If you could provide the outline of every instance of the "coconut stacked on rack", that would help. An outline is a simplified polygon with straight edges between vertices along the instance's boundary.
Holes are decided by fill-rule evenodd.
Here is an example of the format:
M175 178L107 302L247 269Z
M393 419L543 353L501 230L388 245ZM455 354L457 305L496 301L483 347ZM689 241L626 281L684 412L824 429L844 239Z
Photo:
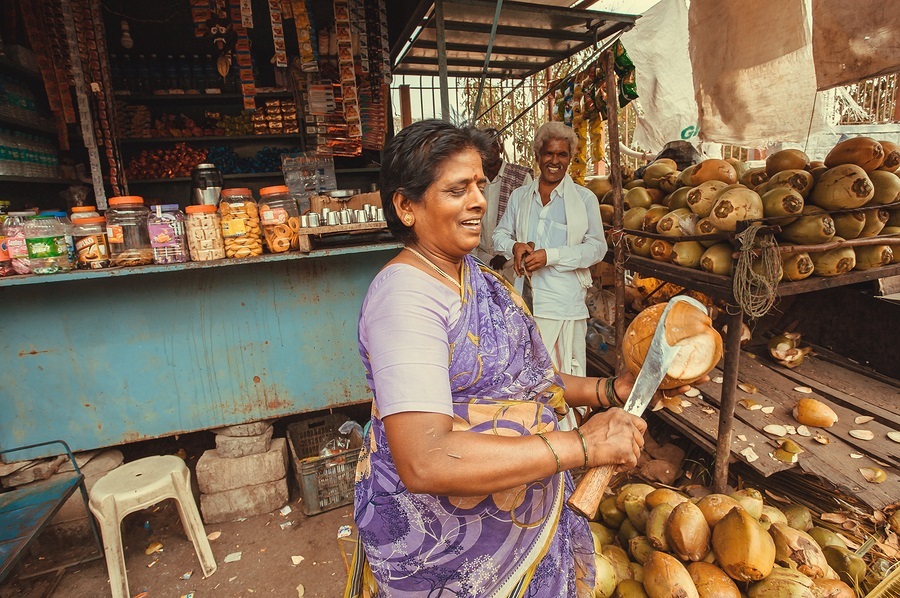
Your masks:
M811 275L834 276L855 269L865 269L900 262L900 249L888 243L860 244L843 241L879 236L900 237L900 152L896 144L859 137L838 143L822 162L810 162L805 152L791 149L776 152L767 158L765 167L751 168L736 159L709 159L678 172L675 162L664 158L645 167L642 177L624 185L624 226L629 250L636 255L729 276L734 272L734 247L731 242L740 221L757 221L782 228L776 239L781 247L782 277L795 282ZM592 186L601 198L601 214L604 222L612 222L612 191L605 190L598 180Z

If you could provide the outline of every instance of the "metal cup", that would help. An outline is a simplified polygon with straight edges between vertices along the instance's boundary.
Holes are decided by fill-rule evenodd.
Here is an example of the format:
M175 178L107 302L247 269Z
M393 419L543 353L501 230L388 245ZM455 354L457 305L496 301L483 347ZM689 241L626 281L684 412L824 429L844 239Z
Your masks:
M318 227L320 224L320 217L318 213L314 212L310 212L307 216L308 220L308 227Z
M368 222L368 212L364 209L359 209L355 211L356 221L358 223L364 223Z
M377 208L376 213L376 221L382 222L385 221L384 211L383 208Z
M351 214L349 210L340 210L340 224L342 225L351 224Z
M328 226L337 226L340 222L339 214L336 212L329 211L327 215L327 219L326 221Z
M309 216L307 215L301 215L300 218L300 224L301 228L308 228L309 226Z
M330 208L324 207L322 209L322 213L321 218L322 222L329 223L328 216L331 211Z

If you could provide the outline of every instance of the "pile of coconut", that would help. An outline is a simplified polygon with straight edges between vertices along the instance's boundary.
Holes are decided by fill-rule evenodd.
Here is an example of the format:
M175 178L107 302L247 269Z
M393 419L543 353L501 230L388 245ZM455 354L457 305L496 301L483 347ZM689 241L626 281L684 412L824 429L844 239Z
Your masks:
M601 502L596 519L590 525L594 539L597 574L594 592L595 598L742 598L855 598L880 583L886 572L867 568L866 562L851 550L841 535L823 527L814 526L811 512L803 505L789 504L777 508L765 503L760 491L748 488L729 494L709 494L695 499L667 487L656 487L641 482L623 485L616 493ZM900 514L898 510L889 522L894 532L900 533Z
M765 167L751 168L737 159L709 159L680 171L673 160L661 159L645 167L642 178L629 181L624 188L624 223L627 245L633 254L727 276L733 275L735 249L729 241L741 221L758 221L782 227L777 239L781 247L822 245L824 250L788 250L782 252L782 277L793 282L813 275L830 276L900 262L900 246L888 244L844 245L841 241L867 237L900 236L900 147L892 143L859 136L837 144L822 162L811 161L803 151L791 149L776 152L767 158ZM604 181L595 179L586 183L594 190L602 192L601 213L604 223L612 223L612 192ZM628 234L628 230L655 233L667 239Z

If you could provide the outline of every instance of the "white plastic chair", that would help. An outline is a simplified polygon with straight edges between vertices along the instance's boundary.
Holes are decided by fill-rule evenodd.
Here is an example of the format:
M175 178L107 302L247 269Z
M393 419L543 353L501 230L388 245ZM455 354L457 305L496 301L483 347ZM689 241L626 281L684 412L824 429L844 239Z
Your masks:
M211 575L218 569L191 490L189 469L180 457L168 455L147 457L126 464L112 471L96 482L90 492L90 509L99 522L110 581L110 586L113 598L130 598L121 534L121 522L126 515L153 505L163 500L171 498L175 500L182 525L188 538L192 541L205 578Z

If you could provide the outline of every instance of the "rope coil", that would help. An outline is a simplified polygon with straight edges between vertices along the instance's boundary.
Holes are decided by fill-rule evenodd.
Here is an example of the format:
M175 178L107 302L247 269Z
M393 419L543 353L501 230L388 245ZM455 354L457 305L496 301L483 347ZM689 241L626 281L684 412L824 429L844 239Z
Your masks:
M782 260L773 234L757 234L762 225L757 223L751 225L735 237L741 244L740 251L733 277L733 295L744 313L753 319L763 316L773 307L777 299L776 290L782 275Z

